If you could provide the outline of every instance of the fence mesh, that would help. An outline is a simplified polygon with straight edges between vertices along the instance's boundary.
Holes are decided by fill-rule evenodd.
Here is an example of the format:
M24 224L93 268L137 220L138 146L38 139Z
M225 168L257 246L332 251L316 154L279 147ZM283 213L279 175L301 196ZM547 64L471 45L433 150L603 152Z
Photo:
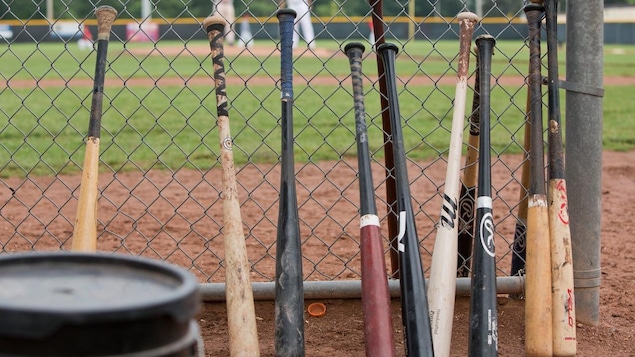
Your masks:
M161 0L152 2L144 18L142 4L128 1L56 2L50 11L39 1L1 1L0 24L10 31L0 37L0 176L0 252L69 250L75 219L94 75L96 26L93 7L109 3L120 12L110 39L102 121L98 216L98 250L159 258L187 268L203 282L222 282L224 275L222 197L211 58L201 23L214 9L208 1ZM382 123L375 53L372 46L370 5L362 2L317 0L311 12L316 38L314 48L301 41L294 53L295 104L294 115L296 176L305 280L360 279L360 269L357 167L352 92L347 60L342 50L347 42L358 41L367 44L364 59L366 110L378 206L387 258L390 263L387 205ZM429 266L444 186L457 69L458 27L455 15L465 8L477 12L471 2L418 1L414 2L384 1L387 40L399 46L397 75L412 194L425 268ZM230 114L243 223L254 281L272 281L274 276L279 185L280 123L279 52L275 1L235 1L237 42L225 48ZM527 65L526 30L520 1L475 1L484 20L474 34L489 33L499 40L494 58L492 118L493 191L499 276L508 274L519 199L526 194L520 187L526 101L525 76ZM469 96L473 90L474 62L472 57Z

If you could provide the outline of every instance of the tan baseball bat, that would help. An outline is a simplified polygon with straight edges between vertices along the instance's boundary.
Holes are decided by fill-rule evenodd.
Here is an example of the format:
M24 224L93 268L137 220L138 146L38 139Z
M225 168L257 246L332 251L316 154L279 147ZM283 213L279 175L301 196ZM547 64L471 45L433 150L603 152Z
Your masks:
M213 16L205 19L203 25L209 39L213 64L217 106L217 124L220 142L220 159L222 171L224 238L226 295L229 336L229 347L231 356L260 356L252 287L249 274L251 267L248 259L237 189L233 153L232 149L233 143L230 130L225 81L223 35L225 22L221 17Z
M541 24L544 8L537 4L530 4L525 6L524 10L526 14L529 30L530 71L529 76L531 136L530 161L531 179L529 189L526 242L525 319L525 350L527 356L552 356L552 342L553 329L552 324L551 265L548 206L545 186L542 109L540 34Z
M557 0L545 0L548 67L548 155L549 165L548 174L549 180L548 203L551 250L553 321L553 350L554 356L575 356L577 351L574 287L573 267L566 186L563 148L561 130L558 68L557 17Z
M97 50L94 83L88 131L77 210L71 248L73 251L96 252L97 224L98 177L99 161L99 149L104 82L108 45L112 25L117 15L117 11L109 6L100 6L94 11L98 22Z
M430 321L432 329L434 352L436 356L449 356L454 312L456 277L458 230L458 208L460 177L460 167L467 89L467 82L470 52L474 28L478 20L478 16L470 12L463 12L457 15L460 27L460 42L459 57L452 124L444 193L443 200L431 264L430 282L427 292L429 307Z

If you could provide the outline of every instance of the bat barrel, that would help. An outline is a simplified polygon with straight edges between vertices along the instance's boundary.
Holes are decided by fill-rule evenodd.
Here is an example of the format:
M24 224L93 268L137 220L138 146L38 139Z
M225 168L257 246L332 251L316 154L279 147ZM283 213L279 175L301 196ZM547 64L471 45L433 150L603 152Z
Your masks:
M372 174L365 114L362 67L362 58L365 47L360 43L354 42L346 45L344 50L349 59L353 89L357 150L358 154L360 197L360 243L362 274L362 305L364 317L364 332L366 356L387 357L395 356L394 334L392 327L392 320L390 296L385 268L385 261L379 219L376 212Z
M278 224L276 241L275 324L275 344L276 356L304 356L305 351L304 340L304 307L302 261L301 245L295 181L293 144L293 82L292 41L294 20L296 15L295 11L288 9L278 10L277 16L279 20L281 62L281 125L282 135L281 158L281 177Z
M200 297L196 278L184 269L161 261L119 254L73 253L65 252L34 253L34 252L0 256L0 285L12 284L11 294L0 294L0 309L3 317L0 321L0 344L4 356L140 356L157 357L169 355L192 356L191 351L196 349L199 331L194 317L200 307Z
M385 71L393 148L394 173L396 184L397 210L399 214L399 231L397 237L397 244L399 252L399 264L402 311L402 318L407 355L420 356L434 356L431 328L424 279L418 239L412 206L407 169L407 164L401 125L401 121L396 83L395 60L398 48L395 44L385 43L378 46L377 50L381 57Z
M496 356L498 347L496 275L495 259L494 228L492 209L491 184L490 129L490 92L491 60L496 40L490 35L481 35L475 41L478 48L480 85L479 92L480 101L479 105L480 121L478 194L477 202L472 281L472 293L470 299L470 319L468 349L470 356Z

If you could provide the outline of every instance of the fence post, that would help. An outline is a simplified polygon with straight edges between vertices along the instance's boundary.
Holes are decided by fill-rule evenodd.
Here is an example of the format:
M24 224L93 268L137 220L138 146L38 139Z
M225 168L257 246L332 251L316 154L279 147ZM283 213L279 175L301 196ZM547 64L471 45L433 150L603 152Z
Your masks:
M569 209L574 271L576 313L577 321L587 325L597 326L599 321L600 251L601 227L602 126L603 66L603 0L590 0L588 1L568 1L567 12L566 81L569 85L566 94L566 139L566 178L568 187Z

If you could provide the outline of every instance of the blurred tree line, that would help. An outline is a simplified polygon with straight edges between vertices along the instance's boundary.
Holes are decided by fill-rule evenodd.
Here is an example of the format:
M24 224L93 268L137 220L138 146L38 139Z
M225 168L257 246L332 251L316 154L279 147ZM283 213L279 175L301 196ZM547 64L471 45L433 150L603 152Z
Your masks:
M470 11L476 12L477 0L383 0L384 16L400 16L409 14L410 1L415 1L415 16L444 16L453 17L459 12L466 9ZM119 12L119 18L141 18L141 0L97 0L93 1L77 0L53 0L54 18L73 18L82 19L92 17L92 11L96 6L107 5L115 7ZM203 18L211 14L213 8L212 0L148 0L152 6L152 18L190 18L194 17ZM367 16L370 12L370 7L367 0L313 0L313 14L321 17L342 16ZM1 0L0 7L0 19L41 19L46 18L46 0ZM496 17L501 16L514 16L520 14L522 7L526 1L518 0L480 0L484 16ZM263 17L271 16L277 9L278 0L234 0L237 17L247 13L252 16ZM635 0L604 0L605 5L635 5ZM561 10L565 7L567 1L559 0Z

